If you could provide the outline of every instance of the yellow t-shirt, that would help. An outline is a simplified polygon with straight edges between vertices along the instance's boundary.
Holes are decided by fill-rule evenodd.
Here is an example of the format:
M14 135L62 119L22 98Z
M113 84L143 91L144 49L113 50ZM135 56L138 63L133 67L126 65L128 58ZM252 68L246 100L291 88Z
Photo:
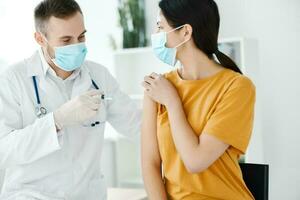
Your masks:
M165 182L165 186L170 200L200 200L204 199L243 200L254 199L251 193L246 186L242 178L242 174L238 162L240 155L245 153L252 132L255 100L255 87L247 77L228 69L225 69L212 76L201 80L183 80L176 70L170 72L164 75L176 88L180 97L189 123L198 137L202 133L210 134L222 141L230 146L223 155L219 158L206 170L197 174L192 174L187 171L176 148L173 140L167 113L166 109L163 105L158 105L157 129L157 134L159 149L163 165L163 174Z

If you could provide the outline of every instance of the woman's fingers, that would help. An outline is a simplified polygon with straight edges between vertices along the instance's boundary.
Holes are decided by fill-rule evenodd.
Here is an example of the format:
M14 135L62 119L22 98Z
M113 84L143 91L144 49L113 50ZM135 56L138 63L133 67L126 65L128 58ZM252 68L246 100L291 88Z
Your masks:
M155 79L150 76L145 76L144 79L145 82L151 85L154 85L155 83Z
M157 83L161 77L161 75L155 73L151 73L151 75L149 76L145 76L144 78L144 82L143 80L142 85L145 89L145 90L148 94L149 96L150 94L153 89L153 86L154 88L157 84Z
M150 74L150 76L146 76L144 77L144 81L148 82L149 84L154 85L156 81L157 82L160 78L161 80L161 76L162 78L163 76L159 74L153 72L153 73Z
M154 73L151 73L150 77L153 77L151 78L156 79L160 77L160 75L156 73L152 72Z
M144 81L143 83L142 81L142 86L144 87L146 91L150 91L151 89L151 85L148 83Z

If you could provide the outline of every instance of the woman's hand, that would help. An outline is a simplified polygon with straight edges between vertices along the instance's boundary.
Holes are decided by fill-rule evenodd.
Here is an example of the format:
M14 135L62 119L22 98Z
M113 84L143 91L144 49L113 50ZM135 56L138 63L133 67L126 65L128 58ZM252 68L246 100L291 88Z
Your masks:
M145 76L142 86L145 88L145 94L149 96L152 100L157 102L167 107L172 103L179 101L180 99L176 89L172 84L171 82L161 75L155 74L157 73L153 73L149 76Z

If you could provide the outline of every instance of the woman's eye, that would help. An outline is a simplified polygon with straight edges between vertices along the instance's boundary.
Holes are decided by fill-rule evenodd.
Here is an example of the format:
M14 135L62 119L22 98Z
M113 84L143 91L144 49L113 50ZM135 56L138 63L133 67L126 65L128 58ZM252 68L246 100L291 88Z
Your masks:
M158 26L157 29L157 31L161 31L163 28L164 27Z

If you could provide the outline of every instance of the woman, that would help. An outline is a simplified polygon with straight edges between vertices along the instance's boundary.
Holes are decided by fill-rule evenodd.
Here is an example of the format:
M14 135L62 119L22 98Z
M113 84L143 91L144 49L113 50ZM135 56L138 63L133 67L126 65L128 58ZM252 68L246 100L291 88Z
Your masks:
M145 89L143 125L142 130L142 168L145 185L150 200L164 200L168 199L181 200L221 199L230 200L246 200L254 198L244 183L238 161L241 155L246 152L252 130L255 99L255 87L248 78L244 76L234 62L228 57L219 51L217 43L220 19L217 4L212 0L161 0L159 4L160 12L158 23L158 32L152 36L152 46L157 57L167 64L174 66L176 62L180 61L182 67L177 70L172 71L162 76L154 73L146 77L142 84ZM219 62L214 61L215 56Z

